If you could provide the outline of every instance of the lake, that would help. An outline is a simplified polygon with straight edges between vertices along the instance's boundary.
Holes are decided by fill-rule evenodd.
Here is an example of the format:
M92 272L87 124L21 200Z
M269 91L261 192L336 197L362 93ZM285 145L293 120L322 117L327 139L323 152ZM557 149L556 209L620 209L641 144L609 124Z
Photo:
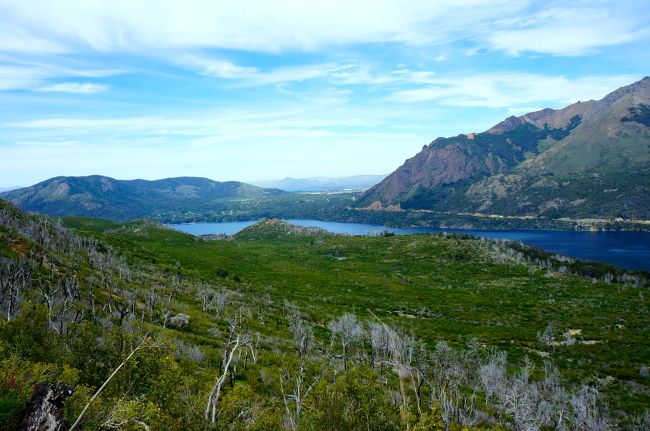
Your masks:
M329 222L316 220L288 219L287 222L306 227L318 227L333 233L353 235L378 235L385 231L399 235L419 233L444 232L462 233L478 237L512 240L518 241L556 253L581 259L610 263L626 269L639 269L650 271L650 232L586 232L564 231L514 230L481 230L421 228L395 228L379 225L356 223ZM232 235L257 221L246 221L244 222L196 223L169 225L173 228L193 235L216 234Z

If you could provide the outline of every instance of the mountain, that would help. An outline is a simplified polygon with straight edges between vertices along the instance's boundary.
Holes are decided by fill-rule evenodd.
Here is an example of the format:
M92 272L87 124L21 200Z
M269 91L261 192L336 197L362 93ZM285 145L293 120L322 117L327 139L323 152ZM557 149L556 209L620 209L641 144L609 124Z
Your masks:
M356 191L365 190L375 185L385 178L387 175L356 175L358 176L340 177L325 177L295 178L287 177L283 179L277 180L262 181L254 182L254 184L262 187L270 187L292 192L338 192L352 190Z
M507 119L484 132L464 134L449 138L437 138L381 182L364 193L356 203L356 208L397 210L409 209L557 218L619 217L629 219L650 219L650 76L631 85L620 88L598 101L578 102L559 110L546 109Z
M216 204L226 199L233 200L246 200L279 195L289 194L278 189L266 189L237 181L219 182L204 178L190 177L171 178L152 181L144 180L118 180L103 176L87 176L85 177L56 177L29 187L2 193L0 197L12 202L23 210L38 213L57 216L62 215L91 216L120 221L143 217L153 217L161 213L194 210Z
M22 187L18 187L14 186L15 187L0 187L0 193L9 191L21 188Z

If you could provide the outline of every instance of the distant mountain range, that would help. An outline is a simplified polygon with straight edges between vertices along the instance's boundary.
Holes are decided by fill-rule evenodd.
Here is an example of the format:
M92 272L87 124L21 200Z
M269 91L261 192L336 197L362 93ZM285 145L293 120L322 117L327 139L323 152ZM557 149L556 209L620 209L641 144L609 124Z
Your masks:
M120 221L143 217L155 217L160 213L198 211L224 200L249 200L272 196L286 195L290 193L276 189L267 189L236 181L219 182L204 178L190 177L171 178L152 181L142 180L118 180L103 176L87 176L85 177L56 177L28 187L1 193L0 198L11 201L25 211L57 216L69 215L99 217Z
M387 175L356 175L358 176L338 177L327 177L293 178L289 177L278 180L261 181L253 182L256 186L275 188L287 191L296 192L330 192L353 191L360 191L365 190L375 185L384 179Z
M617 223L650 219L650 76L617 90L598 101L578 102L559 110L547 109L508 118L486 131L436 139L387 177L371 175L339 178L311 178L258 182L258 186L235 181L217 182L205 178L185 177L156 180L119 180L102 176L53 178L30 187L0 193L0 198L8 200L27 211L57 216L70 215L100 217L118 221L147 217L168 221L222 220L272 217L325 218L332 220L386 222L397 224L427 223L463 225L468 218L491 220L518 220L517 227L549 226L542 221L613 220ZM368 189L357 198L347 195L338 197L294 194L293 191L316 192Z
M650 219L650 76L617 90L598 101L579 102L558 110L546 109L506 119L485 132L464 134L449 138L437 138L382 181L364 193L354 205L360 209L393 210L429 210L438 212L469 213L557 218L618 217L628 219Z

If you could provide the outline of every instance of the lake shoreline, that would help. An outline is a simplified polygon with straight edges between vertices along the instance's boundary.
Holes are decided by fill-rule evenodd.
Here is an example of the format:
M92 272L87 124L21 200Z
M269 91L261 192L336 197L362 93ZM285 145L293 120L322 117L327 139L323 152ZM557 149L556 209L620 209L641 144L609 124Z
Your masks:
M419 227L407 228L397 228L385 225L365 223L334 222L311 219L282 219L286 222L305 227L318 227L331 233L358 236L380 236L386 233L398 235L438 233L455 233L490 239L516 241L554 253L577 259L607 263L629 270L650 271L650 232L602 231L572 231L525 229L470 229ZM166 224L171 228L197 236L206 235L234 235L241 230L258 222L263 219L234 222Z
M581 232L650 232L650 220L631 220L596 218L582 218L578 219L560 218L537 218L530 216L507 216L484 214L455 214L448 213L444 214L431 211L417 210L384 211L380 210L353 210L347 209L353 213L328 216L303 214L307 217L297 217L292 214L284 216L280 214L270 214L266 216L249 218L245 216L218 217L168 218L158 219L165 224L189 224L247 222L253 220L261 220L274 218L283 220L294 219L308 219L326 222L355 223L382 225L397 228L425 228L479 230L527 230Z

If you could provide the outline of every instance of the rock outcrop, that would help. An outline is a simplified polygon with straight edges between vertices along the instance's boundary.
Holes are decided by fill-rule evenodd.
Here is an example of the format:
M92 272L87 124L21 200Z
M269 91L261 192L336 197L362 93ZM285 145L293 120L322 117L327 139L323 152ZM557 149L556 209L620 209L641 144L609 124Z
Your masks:
M36 391L24 412L20 430L23 431L59 431L63 429L63 403L73 392L72 388L67 387L46 382L37 386Z

